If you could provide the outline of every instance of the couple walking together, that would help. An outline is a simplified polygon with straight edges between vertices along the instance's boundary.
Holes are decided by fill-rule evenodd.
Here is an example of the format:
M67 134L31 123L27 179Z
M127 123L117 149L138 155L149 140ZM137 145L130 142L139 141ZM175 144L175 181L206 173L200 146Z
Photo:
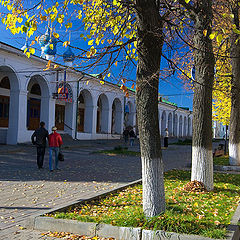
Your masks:
M45 128L45 124L44 122L40 122L40 126L41 127L36 130L35 131L31 137L32 143L37 146L37 164L39 169L43 169L43 164L45 152L46 144L46 140L48 140L49 146L49 167L50 171L53 171L53 160L52 162L53 156L53 151L55 154L55 169L59 171L58 164L58 160L59 150L62 144L63 144L61 136L56 132L57 128L56 127L52 127L52 132L50 135L48 132Z

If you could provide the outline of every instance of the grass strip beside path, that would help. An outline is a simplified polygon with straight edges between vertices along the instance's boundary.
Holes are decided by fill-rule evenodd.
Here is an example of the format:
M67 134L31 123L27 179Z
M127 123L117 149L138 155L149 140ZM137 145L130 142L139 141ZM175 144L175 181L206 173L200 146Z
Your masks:
M125 149L114 149L110 150L103 150L96 152L99 153L105 154L113 156L118 155L136 156L140 156L140 152L132 151Z
M214 165L218 165L227 166L229 165L229 155L225 155L225 156L218 157L214 157L213 160Z
M57 218L73 219L86 222L93 222L110 224L118 226L133 227L142 227L143 229L162 230L179 233L195 234L213 238L224 238L227 226L230 222L231 217L232 217L240 199L240 175L222 174L214 174L214 191L210 192L189 192L183 189L186 183L190 181L190 171L185 171L173 170L165 173L166 212L160 216L149 219L145 219L142 208L142 185L134 186L110 195L104 198L86 203L72 209L64 213L59 212L49 216Z

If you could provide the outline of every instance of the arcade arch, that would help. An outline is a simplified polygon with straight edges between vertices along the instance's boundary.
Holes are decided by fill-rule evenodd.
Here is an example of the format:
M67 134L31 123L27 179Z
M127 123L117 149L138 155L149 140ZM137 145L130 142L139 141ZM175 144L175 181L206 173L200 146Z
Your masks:
M0 127L3 128L8 128L9 118L9 112L10 94L10 82L8 77L6 76L0 80Z
M109 102L107 96L103 93L98 97L97 106L97 118L96 129L96 133L108 133L109 117Z
M117 98L115 98L112 105L112 118L111 133L114 134L121 134L122 130L121 124L122 116L122 108L121 101Z
M38 128L39 126L40 121L44 121L46 124L46 126L48 126L49 120L49 97L50 99L49 89L47 83L43 77L39 75L34 75L30 80L28 83L27 88L28 93L27 96L27 121L26 125L28 130L34 130Z
M173 134L176 138L178 135L178 116L175 112L173 122Z
M56 99L55 106L55 126L56 126L58 130L65 130L70 133L71 133L71 126L73 126L73 118L71 117L73 114L73 95L71 86L67 83L62 83L58 85L58 99Z
M126 126L124 127L130 127L128 126L135 127L134 120L135 111L134 110L134 104L130 101L128 101L125 107L125 112L124 121Z
M19 80L16 73L11 67L7 66L0 66L0 130L6 132L3 134L1 134L1 138L0 142L5 143L15 144L17 143L19 123L19 95L20 85Z
M93 101L91 93L87 90L85 89L81 91L78 98L79 103L78 104L78 111L77 126L78 132L83 132L90 133L92 132L93 114Z

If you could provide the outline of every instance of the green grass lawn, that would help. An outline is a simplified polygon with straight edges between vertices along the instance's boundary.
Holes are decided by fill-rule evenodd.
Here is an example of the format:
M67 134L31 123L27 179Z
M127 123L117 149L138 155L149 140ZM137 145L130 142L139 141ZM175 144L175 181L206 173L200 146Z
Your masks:
M185 184L190 181L190 172L173 170L165 173L166 210L165 214L149 219L145 219L142 209L142 185L133 186L119 192L111 194L104 198L86 203L72 209L65 213L56 213L52 216L59 218L75 219L80 221L89 222L105 223L120 226L125 226L140 227L145 229L160 230L171 232L195 234L213 238L224 238L226 232L226 228L237 206L240 199L240 175L222 174L214 174L214 191L210 192L189 192L183 189Z
M109 155L121 155L136 156L140 156L140 152L131 151L124 149L122 150L102 150L97 152L97 153L101 153Z
M219 165L228 166L229 164L229 155L225 155L225 156L218 157L214 157L213 160L214 165Z
M128 150L128 148L127 147L123 148L125 147L115 147L114 149L110 150L102 150L95 153L100 153L110 155L120 155L135 156L139 156L141 155L140 152L132 151Z
M189 139L181 140L179 138L178 142L170 143L168 144L171 145L192 145L192 139Z

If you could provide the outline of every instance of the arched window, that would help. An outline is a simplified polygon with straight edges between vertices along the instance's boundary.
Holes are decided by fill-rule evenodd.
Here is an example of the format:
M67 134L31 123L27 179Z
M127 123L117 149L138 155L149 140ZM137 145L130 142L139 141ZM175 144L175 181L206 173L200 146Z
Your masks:
M10 82L8 77L4 77L0 82L0 88L10 89Z

